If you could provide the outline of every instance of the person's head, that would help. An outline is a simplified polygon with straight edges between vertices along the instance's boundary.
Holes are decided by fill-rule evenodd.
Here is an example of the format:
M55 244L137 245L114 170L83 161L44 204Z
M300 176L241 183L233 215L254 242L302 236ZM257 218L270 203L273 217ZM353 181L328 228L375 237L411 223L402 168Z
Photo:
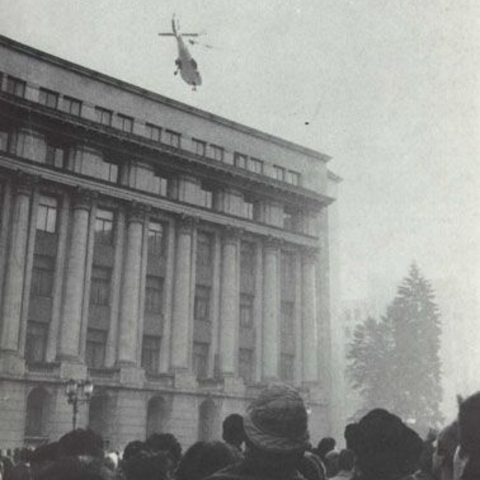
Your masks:
M336 443L335 439L331 437L325 437L320 440L317 446L316 452L320 457L323 461L325 458L326 454L335 449Z
M237 462L242 459L242 455L237 449L226 443L219 441L206 442L200 441L192 445L185 453L180 463L176 473L176 480L201 480L226 467Z
M332 477L338 474L339 470L339 452L335 450L330 450L325 456L325 461L326 473L327 477Z
M339 470L342 471L353 471L355 457L353 451L346 449L344 449L340 451L338 461Z
M471 480L480 478L480 392L478 392L464 400L459 404L458 423L459 442L458 461L464 464L462 466L463 472L461 478L464 480Z
M108 469L104 464L103 460L95 457L77 456L72 457L63 457L56 461L49 464L35 474L35 480L114 480L114 473Z
M377 479L387 479L402 475L409 475L415 471L423 446L422 440L415 432L405 425L399 417L381 409L374 409L361 419L357 426L354 442L352 448L356 458L355 464L362 478Z
M458 432L458 425L457 421L455 421L444 428L439 432L434 450L432 456L432 473L438 477L442 476L445 478L453 478L453 464L455 452L459 443Z
M421 472L426 473L432 473L433 461L433 457L434 447L431 441L424 441L423 445L423 449L419 459L418 465Z
M145 443L146 449L153 453L160 452L167 452L171 457L176 467L180 461L182 456L182 448L176 437L170 433L154 433L149 437Z
M231 414L224 419L222 426L222 437L224 441L233 445L240 448L242 444L245 440L245 434L243 424L243 417L238 414Z
M58 457L77 456L90 456L99 458L103 458L104 454L103 447L103 440L101 436L97 434L92 430L88 429L76 429L62 436L58 442L57 447Z
M344 436L346 444L346 449L351 450L351 447L355 440L355 436L357 427L357 423L351 423L346 425L344 432Z
M151 452L141 451L122 462L122 470L125 476L126 480L168 480L171 468L169 455L165 452Z
M137 440L128 443L125 448L123 454L123 460L127 460L131 457L137 454L142 451L146 450L146 447L144 442Z
M305 452L304 456L301 459L298 464L297 469L306 480L324 480L325 475L318 459L317 460L315 455L310 450Z
M258 397L251 402L244 418L244 427L246 438L247 456L254 457L259 457L279 468L287 467L297 463L309 446L308 417L306 408L302 398L297 390L292 387L282 384L272 384L263 390Z

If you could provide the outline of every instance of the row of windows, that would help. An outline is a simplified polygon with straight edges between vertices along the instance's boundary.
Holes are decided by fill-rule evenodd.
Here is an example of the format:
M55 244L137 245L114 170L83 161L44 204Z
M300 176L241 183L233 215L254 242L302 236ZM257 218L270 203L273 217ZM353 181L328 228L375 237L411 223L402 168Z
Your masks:
M63 169L67 168L77 173L95 177L111 183L119 184L120 176L120 164L107 160L87 149L73 147L69 148L48 139L46 147L44 161L48 165ZM217 211L225 211L255 221L263 221L263 213L262 201L248 196L244 196L238 200L225 196L221 188L210 186L205 182L201 187L195 201L197 205ZM133 169L125 172L129 177L128 183L133 186L161 196L176 198L178 189L177 180L173 176L157 171L148 174L148 180L146 184L145 173ZM31 158L33 150L37 156L40 149L34 146L34 142L38 140L30 132L24 131L12 133L9 146L9 135L7 131L0 131L0 149L7 150L17 155ZM298 220L301 216L301 212L290 209L285 205L283 215L283 228L292 231L304 231L304 226Z
M145 130L146 136L153 141L170 145L176 148L181 148L181 133L166 129L150 123L146 123ZM198 155L208 157L221 162L227 161L224 148L218 145L210 144L200 139L192 138L193 151ZM258 174L264 174L264 161L238 152L234 152L232 164L239 168L243 168ZM269 175L276 179L296 186L300 185L300 173L273 164L273 172ZM60 93L40 87L39 92L39 103L56 110L59 106ZM21 97L25 97L26 81L7 75L6 92ZM69 96L62 96L63 110L75 116L81 116L82 108L82 101ZM97 106L95 110L95 118L98 123L111 127L113 123L114 114L112 110ZM116 117L116 127L127 133L134 133L134 118L117 112Z
M48 338L49 325L41 322L29 321L27 328L26 346L25 353L27 363L40 363L45 360ZM105 367L108 331L94 328L88 328L85 349L85 362L89 368L101 368ZM141 355L141 365L147 373L157 374L159 371L161 344L161 336L144 335L142 340ZM194 342L192 359L193 365L193 370L198 378L206 378L209 373L209 355L210 345L206 343ZM239 374L248 384L254 381L254 353L253 349L240 348L239 353ZM292 380L288 377L281 375L283 380ZM293 375L293 356L291 370Z

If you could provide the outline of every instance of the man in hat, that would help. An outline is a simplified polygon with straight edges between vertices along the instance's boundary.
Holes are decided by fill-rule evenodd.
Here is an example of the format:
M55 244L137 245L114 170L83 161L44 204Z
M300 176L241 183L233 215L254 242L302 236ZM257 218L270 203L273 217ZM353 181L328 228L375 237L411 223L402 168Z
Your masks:
M258 480L271 479L300 480L304 478L297 472L297 468L306 450L309 446L308 419L306 408L298 391L291 387L281 384L272 384L263 391L248 407L244 420L245 442L246 446L245 459L234 465L226 468L209 477L209 480Z

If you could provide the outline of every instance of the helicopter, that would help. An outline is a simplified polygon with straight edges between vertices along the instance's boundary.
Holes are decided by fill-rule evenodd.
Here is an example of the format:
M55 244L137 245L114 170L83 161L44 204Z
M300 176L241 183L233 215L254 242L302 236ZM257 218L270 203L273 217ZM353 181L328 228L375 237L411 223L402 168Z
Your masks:
M184 37L199 37L201 33L180 33L180 29L178 19L177 21L174 14L171 21L172 28L172 33L159 33L158 36L174 36L177 42L178 52L178 57L175 61L176 69L173 74L176 75L180 72L180 76L188 85L192 85L195 92L196 87L202 85L202 79L198 69L197 63L190 53L184 40ZM189 39L189 43L193 45L198 42Z

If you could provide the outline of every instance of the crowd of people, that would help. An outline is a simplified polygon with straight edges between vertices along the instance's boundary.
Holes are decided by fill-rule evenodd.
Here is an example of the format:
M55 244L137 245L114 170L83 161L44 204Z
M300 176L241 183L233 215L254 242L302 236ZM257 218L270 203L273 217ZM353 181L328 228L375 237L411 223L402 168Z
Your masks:
M196 442L183 453L181 445L172 433L155 433L145 440L131 441L122 452L105 452L102 437L90 430L77 429L62 436L58 441L41 446L32 451L26 450L4 453L0 461L0 477L5 480L280 480L480 480L480 392L460 402L458 418L437 434L431 432L424 440L397 416L383 409L372 410L357 423L346 425L344 437L346 448L337 450L334 438L324 438L313 447L309 430L307 409L298 391L285 385L271 384L249 406L245 415L233 414L224 419L222 440Z

